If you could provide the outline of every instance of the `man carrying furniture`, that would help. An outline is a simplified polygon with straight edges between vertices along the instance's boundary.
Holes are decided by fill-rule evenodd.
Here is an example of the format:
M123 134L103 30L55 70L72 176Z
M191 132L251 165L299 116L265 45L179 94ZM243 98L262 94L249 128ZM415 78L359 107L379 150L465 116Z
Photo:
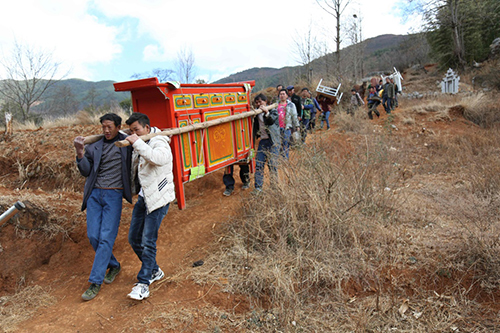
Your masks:
M87 209L87 235L95 253L93 264L89 279L90 287L82 294L82 298L87 301L93 299L100 290L103 282L111 283L122 268L112 252L113 246L117 236L122 210L122 196L131 204L132 200L130 181L130 173L131 151L130 147L118 148L114 143L119 140L125 139L126 135L119 132L122 118L113 113L109 113L102 116L100 120L104 137L97 142L84 146L85 137L79 136L74 139L77 166L82 176L87 178L85 183L82 210Z
M149 118L145 114L134 112L126 122L132 134L125 139L133 145L132 166L132 187L133 193L138 193L138 200L134 207L129 232L129 242L142 264L141 268L137 276L138 281L134 286L128 297L139 301L150 296L149 285L153 282L159 280L165 276L156 261L156 243L161 222L167 213L170 202L175 201L175 190L173 180L173 159L169 143L170 137L158 135L145 142L139 136L160 132L158 128L150 126Z

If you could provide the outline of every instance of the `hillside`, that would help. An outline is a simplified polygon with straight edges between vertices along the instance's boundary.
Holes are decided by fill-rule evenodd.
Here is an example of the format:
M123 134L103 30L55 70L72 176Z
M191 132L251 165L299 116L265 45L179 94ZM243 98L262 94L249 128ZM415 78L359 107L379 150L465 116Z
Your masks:
M86 236L85 215L80 210L84 180L75 168L72 140L76 134L88 135L100 132L99 125L65 126L15 132L11 141L0 141L0 207L2 212L19 199L27 203L28 209L15 218L0 225L0 327L7 332L136 332L387 332L494 332L500 330L499 310L500 250L499 242L500 134L497 128L483 128L470 121L470 116L498 112L499 96L466 93L455 96L441 96L426 100L401 100L391 116L381 110L381 118L369 121L363 108L352 117L336 107L331 117L332 130L317 130L309 135L303 148L293 150L290 162L280 163L279 180L275 186L267 186L260 197L241 189L239 179L233 196L223 197L222 170L186 184L187 209L180 212L173 204L160 228L157 260L167 277L151 286L151 297L141 303L127 299L140 264L128 243L127 237L132 205L124 204L122 221L114 251L124 268L111 285L105 285L95 300L83 302L79 296L86 289L93 253ZM426 71L408 71L404 74L410 91L436 80L432 65ZM197 259L205 261L201 267L191 267Z
M81 110L88 110L109 109L113 106L117 106L122 101L131 97L129 92L115 92L113 85L114 81L108 80L96 82L73 78L58 81L51 85L43 95L42 99L34 103L30 112L32 121L38 122L44 118L53 118L72 115ZM15 109L10 111L15 113ZM4 121L0 119L0 124Z
M358 45L351 45L341 50L341 56L342 68L347 70L351 65L352 53L362 49L363 59L363 64L364 74L376 71L386 71L391 72L394 66L399 68L403 68L413 62L419 62L414 59L415 53L412 58L407 55L415 45L414 39L418 39L420 43L419 47L425 50L427 43L421 34L415 35L382 35L365 40ZM273 68L252 68L229 76L214 83L226 83L251 80L256 80L255 90L260 90L267 87L273 87L279 84L289 84L301 80L301 75L305 74L305 66L296 66L292 67L284 67L279 69ZM329 63L331 67L336 63L334 52L313 60L311 64L315 79L324 78L328 77L328 66L325 62ZM426 61L426 56L421 58Z

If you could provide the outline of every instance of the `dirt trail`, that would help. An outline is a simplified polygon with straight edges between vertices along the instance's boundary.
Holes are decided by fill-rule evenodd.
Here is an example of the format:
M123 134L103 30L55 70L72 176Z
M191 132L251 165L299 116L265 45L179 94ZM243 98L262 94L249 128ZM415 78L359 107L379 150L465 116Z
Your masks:
M42 332L90 332L102 329L120 331L128 327L132 327L154 309L155 304L169 302L195 302L204 292L204 288L194 284L183 276L175 276L180 272L189 272L193 261L203 260L217 228L237 214L242 197L249 194L240 189L241 185L238 179L234 194L230 197L223 197L222 170L205 177L203 181L187 184L187 209L181 211L173 204L162 224L158 241L157 259L167 278L151 286L151 298L140 303L126 298L135 282L140 263L127 241L128 227L133 205L125 203L122 215L122 222L114 249L115 254L122 265L122 270L113 283L109 285L104 284L99 294L93 301L83 302L80 297L89 285L87 281L93 259L93 251L85 236L85 225L81 224L75 232L78 236L76 241L66 240L58 253L52 256L47 264L42 266L31 274L32 283L49 288L56 301L53 305L41 309L29 320L17 326L20 332L44 331Z

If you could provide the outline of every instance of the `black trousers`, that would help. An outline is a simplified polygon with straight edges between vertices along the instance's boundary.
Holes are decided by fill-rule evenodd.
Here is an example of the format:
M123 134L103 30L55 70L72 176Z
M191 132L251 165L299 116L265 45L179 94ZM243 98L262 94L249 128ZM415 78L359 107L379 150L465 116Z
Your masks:
M235 181L234 176L233 178L234 165L230 165L226 170L223 176L223 182L226 187L226 189L234 189ZM240 169L239 173L242 183L246 183L250 182L250 178L249 165L245 164L241 165L239 165Z

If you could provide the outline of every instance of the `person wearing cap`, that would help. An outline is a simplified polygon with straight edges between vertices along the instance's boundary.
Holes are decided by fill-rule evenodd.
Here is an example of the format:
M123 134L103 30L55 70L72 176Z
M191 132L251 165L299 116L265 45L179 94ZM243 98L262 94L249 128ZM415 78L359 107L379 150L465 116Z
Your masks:
M295 105L288 99L287 90L283 89L279 92L280 101L277 109L278 113L278 117L281 135L281 154L284 158L288 160L289 156L289 151L290 141L292 129L299 131L300 130L300 126Z

